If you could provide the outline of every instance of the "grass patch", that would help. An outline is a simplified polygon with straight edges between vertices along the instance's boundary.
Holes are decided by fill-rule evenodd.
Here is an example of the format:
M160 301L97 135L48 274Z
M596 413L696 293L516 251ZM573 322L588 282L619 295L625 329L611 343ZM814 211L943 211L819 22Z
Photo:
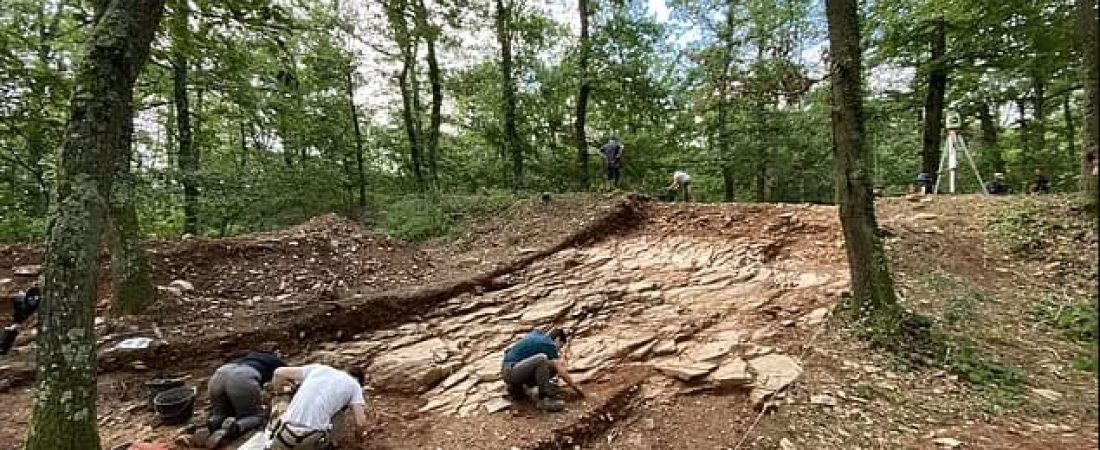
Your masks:
M387 235L407 241L417 242L435 238L451 238L463 232L462 223L467 220L482 217L503 210L521 198L508 193L495 192L486 194L472 195L438 195L379 198L375 201L380 217L379 225Z

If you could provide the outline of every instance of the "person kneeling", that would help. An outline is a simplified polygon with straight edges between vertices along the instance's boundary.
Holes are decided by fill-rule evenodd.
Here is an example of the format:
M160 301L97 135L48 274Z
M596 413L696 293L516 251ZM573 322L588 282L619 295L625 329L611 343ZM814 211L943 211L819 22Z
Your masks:
M275 425L269 450L317 450L334 448L332 441L333 419L341 410L349 409L354 419L356 435L364 438L367 426L365 412L366 401L362 391L364 373L356 367L345 372L326 365L311 364L299 367L284 367L275 371L272 387L278 392L287 383L296 383L298 387L286 411Z
M530 332L505 352L502 365L501 376L508 387L508 392L514 400L522 401L528 398L526 388L531 387L538 387L538 398L537 407L542 410L554 412L563 410L565 405L558 397L558 388L553 379L558 375L582 397L587 396L576 384L569 375L566 360L561 353L561 348L565 345L567 338L566 333L559 328L547 334L537 330Z

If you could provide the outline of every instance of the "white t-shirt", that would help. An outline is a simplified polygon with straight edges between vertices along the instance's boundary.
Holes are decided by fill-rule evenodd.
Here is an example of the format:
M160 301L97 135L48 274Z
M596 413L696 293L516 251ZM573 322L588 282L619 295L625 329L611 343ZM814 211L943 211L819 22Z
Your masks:
M366 405L360 386L355 379L345 372L325 365L311 364L303 367L304 378L282 418L282 421L294 427L315 430L332 430L332 417L347 405Z
M691 177L686 172L680 171L674 171L673 178L676 183L683 185L691 182Z

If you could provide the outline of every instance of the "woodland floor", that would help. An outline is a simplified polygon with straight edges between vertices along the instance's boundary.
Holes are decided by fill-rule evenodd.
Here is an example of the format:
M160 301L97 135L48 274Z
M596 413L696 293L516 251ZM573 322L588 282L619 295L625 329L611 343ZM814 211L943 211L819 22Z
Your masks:
M227 239L199 239L151 244L155 281L161 286L157 308L146 317L109 319L110 286L102 287L99 332L104 349L127 336L151 335L176 346L197 335L206 336L185 359L132 358L104 369L100 379L100 429L104 447L144 439L171 441L180 427L158 426L146 402L145 380L167 373L190 375L189 385L203 388L212 369L243 347L233 337L251 333L290 350L290 361L365 365L371 387L371 442L349 443L349 448L605 448L609 449L736 448L1097 448L1097 377L1077 365L1096 350L1071 340L1039 318L1039 307L1096 297L1097 227L1062 197L1026 198L944 197L926 201L887 198L877 207L900 292L907 307L936 319L938 330L963 353L954 366L914 367L867 345L831 315L848 284L843 245L834 207L798 205L684 205L577 196L542 203L519 203L489 219L466 224L470 232L456 239L413 245L396 242L329 215L286 231ZM502 349L528 329L553 325L574 330L570 364L592 395L585 400L570 398L566 413L549 415L503 401L497 374ZM0 362L0 382L9 386L0 396L0 449L20 447L30 412L31 386L16 376L32 368L33 343L26 343ZM11 273L19 266L39 263L39 248L0 246L0 292L25 287ZM354 324L336 316L384 303L384 319ZM304 329L295 318L323 307L328 311ZM1009 229L1022 223L1037 231L1022 238ZM169 288L174 279L190 282L192 290ZM426 286L457 286L427 293Z

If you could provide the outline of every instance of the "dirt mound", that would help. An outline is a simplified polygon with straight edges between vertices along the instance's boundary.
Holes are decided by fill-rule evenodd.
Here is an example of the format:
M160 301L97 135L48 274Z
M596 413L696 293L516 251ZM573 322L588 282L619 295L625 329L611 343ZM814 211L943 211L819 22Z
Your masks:
M362 290L382 290L417 282L434 276L433 264L426 255L416 249L363 229L357 224L335 215L325 215L284 231L223 239L196 239L156 243L149 249L155 282L162 286L156 307L145 317L127 320L127 324L151 321L162 327L212 318L231 319L294 306L310 299L334 297L353 287ZM195 289L175 289L169 285L175 280L184 280Z

